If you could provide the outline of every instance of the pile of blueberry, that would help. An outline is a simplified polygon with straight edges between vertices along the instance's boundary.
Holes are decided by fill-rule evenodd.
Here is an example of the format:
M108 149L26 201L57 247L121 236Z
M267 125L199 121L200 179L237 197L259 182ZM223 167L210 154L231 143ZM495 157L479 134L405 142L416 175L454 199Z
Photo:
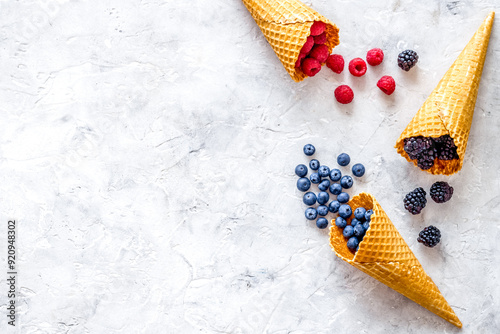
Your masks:
M300 177L297 182L297 187L300 191L305 192L303 199L304 204L309 206L305 211L305 217L309 220L316 220L316 224L318 228L323 229L328 226L328 221L325 217L329 212L336 213L346 209L351 210L347 203L350 198L349 194L345 191L353 186L353 178L349 175L343 175L339 169L331 169L325 165L321 165L317 159L311 159L309 163L309 168L313 171L307 178L308 170L307 165L299 164L295 169L295 174ZM365 170L363 165L358 163L352 166L352 172L354 176L359 177L364 176ZM350 157L346 153L342 153L336 158L339 165L344 167L350 164ZM307 156L312 156L315 152L315 146L308 144L302 149ZM312 185L317 183L318 192L309 191ZM337 197L330 201L330 194ZM349 217L352 213L350 210ZM316 203L318 204L315 208Z
M344 203L339 210L339 217L336 218L335 223L336 226L343 230L343 235L347 241L347 246L351 252L355 253L357 251L359 244L363 239L366 233L370 226L371 215L373 214L373 210L367 210L363 207L359 207L354 210L354 216L350 222L346 220L352 216L352 210L350 206Z

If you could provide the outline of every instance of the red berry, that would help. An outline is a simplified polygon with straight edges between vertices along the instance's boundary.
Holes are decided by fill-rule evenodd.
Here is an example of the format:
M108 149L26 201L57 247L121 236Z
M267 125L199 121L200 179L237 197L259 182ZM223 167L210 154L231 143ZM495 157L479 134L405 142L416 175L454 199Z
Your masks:
M307 55L303 53L299 53L298 59L297 60L295 64L296 69L297 68L301 67L302 62L303 60Z
M375 48L368 51L367 54L366 60L368 64L369 64L372 66L376 66L382 63L382 62L384 58L384 54L382 50L378 48Z
M317 36L312 37L314 38L314 43L317 44L325 44L327 39L326 38L326 32L323 32L323 33Z
M337 54L331 54L333 55L329 55L326 62L326 66L332 70L334 72L339 74L343 71L344 67L344 60L342 56Z
M367 68L366 64L364 60L360 58L355 58L350 61L349 66L349 72L354 76L359 77L363 76L366 72Z
M319 45L315 45L311 51L309 55L310 57L314 58L320 62L320 63L324 63L327 60L329 53L327 45L321 44Z
M313 58L305 58L302 64L302 70L307 76L312 77L318 73L321 69L321 65L319 61Z
M310 52L314 45L314 39L312 36L308 36L306 41L302 48L301 47L300 53L308 54Z
M390 95L395 91L396 84L395 83L394 79L390 76L383 76L377 83L377 87L379 87L385 94Z
M348 86L346 85L342 85L338 87L334 90L335 97L339 103L343 104L347 104L351 102L353 100L354 96L352 89Z
M311 35L313 36L317 36L321 34L325 31L326 25L324 22L319 21L315 21L311 27Z

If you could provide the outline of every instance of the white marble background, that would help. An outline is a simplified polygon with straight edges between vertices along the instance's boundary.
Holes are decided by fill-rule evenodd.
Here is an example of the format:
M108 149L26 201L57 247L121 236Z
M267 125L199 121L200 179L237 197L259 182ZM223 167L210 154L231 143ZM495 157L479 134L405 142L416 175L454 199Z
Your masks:
M434 176L421 172L397 155L393 147L396 139L489 12L499 8L499 0L415 1L314 0L305 2L337 24L341 30L341 45L335 50L348 60L365 54L371 47L380 47L387 53L385 62L361 78L331 73L326 67L317 76L296 84L291 80L242 3L237 0L150 1L0 0L0 152L1 264L6 267L6 221L14 218L18 223L18 333L498 333L500 329L500 252L500 159L498 155L500 30L498 22L494 24L463 170L451 177ZM344 151L366 166L367 174L350 190L351 196L364 190L374 194L465 325L462 331L340 260L329 250L327 230L320 230L304 218L300 191L295 186L294 166L308 162L301 149L305 143L315 144L319 161L334 167L336 155ZM430 200L421 215L411 216L401 205L404 195L419 185L427 189L437 180L447 180L456 190L451 202L439 205ZM441 245L431 250L415 242L419 231L432 223L440 228L443 235ZM418 66L407 73L396 67L396 55L408 47L420 54ZM355 102L343 107L334 100L333 91L341 82L353 86ZM384 96L374 84L385 74L395 77L398 90L391 96ZM14 332L6 322L6 292L0 292L0 332Z

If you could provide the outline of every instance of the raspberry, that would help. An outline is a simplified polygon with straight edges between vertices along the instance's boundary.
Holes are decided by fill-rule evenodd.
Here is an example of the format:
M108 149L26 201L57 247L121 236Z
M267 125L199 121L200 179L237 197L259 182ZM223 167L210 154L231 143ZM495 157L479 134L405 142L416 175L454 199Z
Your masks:
M390 76L383 76L377 83L377 87L379 87L385 94L390 95L395 91L395 87L396 87L394 79Z
M372 66L376 66L382 63L384 56L384 54L382 50L378 48L375 48L368 51L367 54L366 60L368 64Z
M318 60L317 60L313 58L305 58L303 61L302 66L302 70L307 76L312 77L318 73L321 69L321 65Z
M423 244L428 247L433 247L437 245L440 242L441 234L439 229L431 225L427 227L426 227L419 233L419 237L417 239L418 242Z
M364 60L360 58L355 58L350 61L349 66L349 72L354 76L359 77L363 76L366 72L367 68L366 64Z
M307 55L303 53L300 53L297 60L295 64L296 69L297 68L301 67L302 62L303 60Z
M323 33L317 36L312 37L314 38L314 43L317 44L322 44L326 43L326 32L323 32Z
M342 56L337 54L333 54L327 57L326 66L332 70L334 72L339 74L343 71L344 67L344 60Z
M446 202L452 198L453 192L454 189L447 182L441 181L440 182L436 182L431 186L430 191L430 195L433 200L437 203L442 203Z
M404 70L404 71L408 71L417 63L419 58L418 54L414 51L410 50L405 50L398 55L398 66Z
M406 210L407 210L414 215L420 213L422 209L426 206L427 201L425 197L426 193L424 189L420 187L418 187L411 192L406 195L404 199L404 206Z
M353 100L354 96L352 89L348 86L346 85L342 85L338 87L337 87L334 92L335 97L339 103L343 104L347 104L351 102Z
M320 62L321 63L327 62L326 61L327 59L329 54L327 45L322 44L320 45L315 45L312 49L309 55L310 57L314 58Z
M320 35L325 31L326 25L324 22L319 21L315 21L311 27L311 34L312 36L316 36Z
M314 45L314 39L312 36L308 36L306 41L301 49L300 53L308 54L310 52Z

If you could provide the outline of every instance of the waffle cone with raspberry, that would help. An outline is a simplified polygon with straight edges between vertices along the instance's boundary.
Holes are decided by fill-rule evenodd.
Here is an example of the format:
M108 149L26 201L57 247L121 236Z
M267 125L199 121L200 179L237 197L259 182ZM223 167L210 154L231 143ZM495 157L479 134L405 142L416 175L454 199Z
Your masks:
M295 67L301 49L310 34L310 29L315 21L320 21L326 23L326 43L324 43L328 48L328 53L331 53L333 48L339 44L338 29L335 24L319 14L315 11L298 0L243 0L244 4L251 14L257 24L287 71L294 81L299 82L308 76L299 68Z
M431 278L426 274L423 268L398 231L374 197L367 193L361 193L352 198L349 204L353 210L359 207L373 210L369 227L355 254L349 250L341 229L337 227L332 220L330 231L330 244L335 254L343 260L393 289L458 327L462 327L462 324Z
M462 168L479 86L495 14L491 12L481 25L467 45L438 84L434 90L400 136L395 145L397 152L417 166L417 161L410 158L404 149L405 139L419 136L436 138L448 134L453 140L457 148L458 159L448 160L436 159L434 165L426 171L433 174L452 175Z

